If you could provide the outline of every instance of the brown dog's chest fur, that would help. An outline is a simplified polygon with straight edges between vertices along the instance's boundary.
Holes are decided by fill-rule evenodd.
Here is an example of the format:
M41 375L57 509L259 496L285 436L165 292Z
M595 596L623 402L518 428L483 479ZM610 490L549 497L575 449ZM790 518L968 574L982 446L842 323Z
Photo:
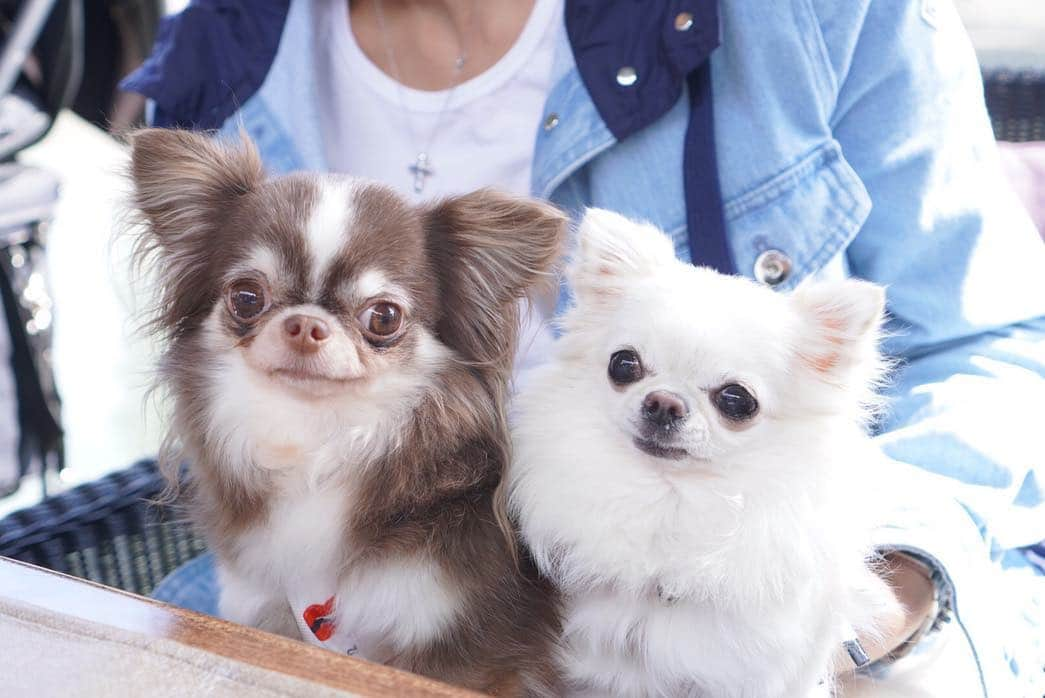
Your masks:
M379 565L385 560L420 559L433 561L461 603L455 619L439 638L389 657L385 663L459 685L503 695L553 694L556 679L549 654L558 628L551 591L540 579L527 559L522 559L498 522L497 491L507 455L502 445L503 419L489 404L478 410L475 394L490 394L479 375L462 367L446 369L406 422L399 446L358 472L346 488L347 513L338 557L331 565L349 575L355 566ZM201 438L191 439L198 476L196 517L219 556L235 565L244 541L267 522L276 492L269 478L232 478L209 456Z

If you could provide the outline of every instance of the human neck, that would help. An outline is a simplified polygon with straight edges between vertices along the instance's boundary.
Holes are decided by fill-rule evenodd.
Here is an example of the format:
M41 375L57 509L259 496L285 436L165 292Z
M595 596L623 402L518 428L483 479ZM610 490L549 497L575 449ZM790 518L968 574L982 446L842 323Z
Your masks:
M432 91L446 89L480 74L496 63L511 47L522 32L535 0L343 0L349 2L351 29L363 53L386 74L412 88ZM463 66L457 67L459 57L466 57ZM388 50L394 55L394 66Z

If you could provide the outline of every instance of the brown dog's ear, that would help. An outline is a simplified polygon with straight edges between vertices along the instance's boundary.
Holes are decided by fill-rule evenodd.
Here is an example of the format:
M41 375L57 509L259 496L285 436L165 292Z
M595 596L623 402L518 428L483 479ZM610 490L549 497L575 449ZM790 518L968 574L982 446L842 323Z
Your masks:
M499 368L511 367L517 336L519 299L525 297L541 281L554 282L552 271L561 254L568 218L552 205L487 190L480 190L469 194L449 198L428 209L424 217L429 253L440 282L443 315L437 326L439 338L469 361Z
M206 234L206 229L214 224L215 216L229 199L254 190L264 179L264 168L255 146L244 136L238 146L224 143L191 131L167 129L144 129L131 134L130 178L133 184L133 202L161 246L168 249L175 248L192 236Z
M200 134L182 130L146 129L131 134L130 166L132 221L138 224L129 230L135 237L135 260L140 268L148 268L157 275L158 300L151 325L173 333L182 328L188 318L200 313L210 299L211 266L216 236L220 235L230 202L260 186L265 177L262 163L254 145L245 136L239 145L222 143Z

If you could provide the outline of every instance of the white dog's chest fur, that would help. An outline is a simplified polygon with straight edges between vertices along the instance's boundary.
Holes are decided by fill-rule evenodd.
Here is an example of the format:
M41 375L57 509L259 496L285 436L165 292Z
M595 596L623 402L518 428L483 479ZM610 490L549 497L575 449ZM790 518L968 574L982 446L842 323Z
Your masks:
M828 688L819 684L843 640L843 621L866 629L881 585L864 564L859 535L848 540L846 522L840 517L824 517L836 522L827 536L821 519L767 514L763 519L775 522L769 531L737 525L723 528L710 499L701 507L672 507L670 497L645 497L633 481L628 498L614 499L615 508L607 506L607 489L586 499L576 490L569 492L577 528L558 518L553 525L557 538L570 552L537 546L536 553L544 561L565 594L561 665L581 695L805 698ZM553 498L543 487L542 505Z
M563 663L579 695L660 696L807 696L815 689L820 678L809 673L809 666L823 666L837 633L827 614L809 614L810 595L796 599L790 610L775 609L776 617L759 622L758 614L726 612L708 603L685 600L663 600L655 594L639 596L627 592L607 591L570 597L564 605ZM809 661L811 656L823 656L823 662Z

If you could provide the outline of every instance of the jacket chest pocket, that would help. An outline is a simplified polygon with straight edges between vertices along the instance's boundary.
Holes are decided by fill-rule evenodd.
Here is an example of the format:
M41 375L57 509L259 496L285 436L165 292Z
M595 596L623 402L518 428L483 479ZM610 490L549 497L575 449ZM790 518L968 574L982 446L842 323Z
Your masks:
M725 202L725 214L730 244L738 272L779 289L792 288L809 275L817 273L842 252L863 225L871 209L871 201L862 181L843 156L839 144L833 139L821 144L780 173Z

